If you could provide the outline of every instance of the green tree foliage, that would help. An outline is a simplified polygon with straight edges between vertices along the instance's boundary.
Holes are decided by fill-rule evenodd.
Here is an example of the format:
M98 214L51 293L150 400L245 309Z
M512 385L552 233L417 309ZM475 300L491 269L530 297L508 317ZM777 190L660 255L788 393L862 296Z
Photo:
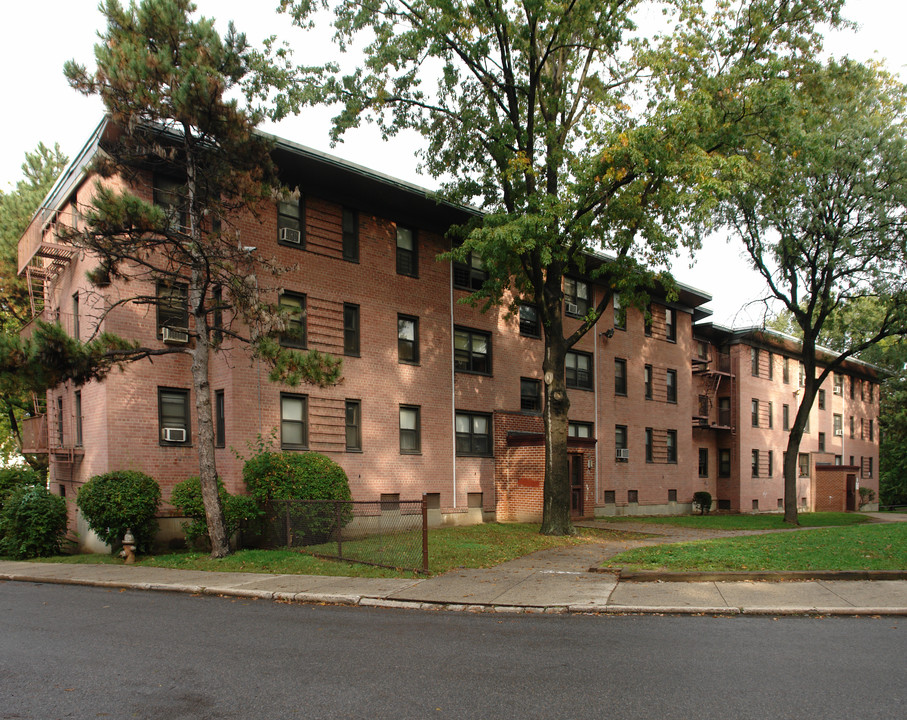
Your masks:
M71 86L83 93L100 96L118 135L105 146L95 168L102 178L116 174L139 182L138 167L175 181L164 203L153 204L98 181L92 207L81 210L86 227L66 233L66 239L98 260L98 271L90 276L99 284L126 279L137 294L114 302L110 311L125 303L164 304L153 289L160 283L181 283L187 287L190 343L184 347L148 348L133 344L107 350L105 363L131 361L159 354L182 352L190 355L197 424L195 437L199 458L199 474L213 556L229 554L229 545L217 486L209 372L210 355L224 343L248 343L257 354L273 364L272 378L293 384L303 381L326 385L338 382L341 362L317 352L286 351L267 337L284 326L288 318L266 299L271 267L240 242L234 225L238 211L253 213L263 202L272 204L278 184L267 138L255 132L260 116L241 107L230 93L250 72L251 49L232 25L222 38L209 18L192 19L196 7L188 0L143 0L125 8L116 0L106 0L101 7L108 25L95 49L96 69L92 72L71 60L64 69ZM228 320L215 329L212 324L222 315Z
M66 533L67 521L66 501L60 497L52 494L41 484L20 487L8 494L0 512L0 555L7 555L19 559L49 556L59 554Z
M743 242L756 270L764 277L770 296L780 301L787 314L782 320L800 340L805 379L798 412L790 430L785 463L785 520L797 523L797 460L802 434L819 387L847 358L871 354L873 346L907 332L907 218L903 211L907 197L907 152L905 130L905 88L879 68L845 60L805 69L785 84L788 97L783 119L761 132L751 132L746 147L747 173L723 209L723 218ZM838 353L817 372L816 347L823 343Z
M744 139L740 121L773 105L767 81L780 72L789 72L817 45L816 22L837 22L841 0L717 0L708 12L691 0L656 3L597 0L474 3L463 0L341 0L333 7L335 36L340 49L362 49L362 66L341 77L335 65L303 69L291 81L277 71L269 82L283 89L276 101L276 116L307 103L340 102L334 129L335 137L365 121L376 122L386 138L408 128L423 135L422 169L442 181L446 199L478 204L485 213L456 232L454 258L478 255L489 277L471 299L474 303L523 302L536 305L544 331L544 413L546 456L542 533L572 533L566 451L569 402L565 381L565 354L594 327L617 291L623 304L643 307L657 281L671 290L671 277L654 272L681 243L696 245L698 228L710 220L714 193L724 187L718 178L733 177L738 160L726 152ZM563 277L567 274L595 282L606 291L578 322L564 319ZM635 27L636 10L663 9L667 12L665 33L646 37ZM308 26L321 3L313 0L280 3L301 27ZM590 260L591 252L606 252L611 261Z
M51 149L40 143L34 151L26 153L22 169L23 179L18 181L13 192L7 193L0 192L0 342L17 336L20 329L32 316L26 280L18 275L17 247L19 238L23 235L32 217L67 162L58 145ZM19 425L22 418L35 410L30 392L20 387L6 387L0 377L0 458L7 462L19 455L22 447ZM28 463L39 470L46 469L46 458L26 457Z
M137 549L142 552L150 550L158 527L155 517L161 500L160 488L152 477L137 471L113 471L92 477L79 490L76 502L91 529L107 544L113 549L119 547L127 530L131 530L136 540Z
M4 498L14 491L23 487L35 485L45 485L46 478L45 473L37 471L29 466L19 465L0 468L0 510L2 510L4 503Z
M171 504L191 520L183 525L186 539L191 542L208 535L207 522L199 478L193 477L180 482L173 488L170 499ZM254 499L248 496L228 494L222 483L218 478L218 489L225 516L225 526L228 537L232 537L238 530L253 527L262 516L262 511Z

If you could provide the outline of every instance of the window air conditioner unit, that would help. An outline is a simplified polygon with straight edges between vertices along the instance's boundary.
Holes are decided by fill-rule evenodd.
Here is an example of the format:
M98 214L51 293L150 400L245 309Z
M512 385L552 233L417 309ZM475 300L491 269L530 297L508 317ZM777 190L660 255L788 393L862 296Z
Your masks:
M833 390L833 394L836 395L841 396L843 393L843 389L840 387L834 387Z
M188 343L189 335L187 331L164 327L162 330L162 342L170 344L184 344Z
M843 435L843 430L841 429L838 429L834 430L834 436L838 437L842 437Z
M279 229L279 240L282 242L286 242L294 244L301 244L301 230L285 227Z
M186 430L182 428L165 427L162 432L164 441L169 442L185 442L186 438Z
M617 459L625 460L629 460L629 448L621 448L617 450Z
M578 314L578 307L576 304L567 302L566 305L566 312L572 314Z

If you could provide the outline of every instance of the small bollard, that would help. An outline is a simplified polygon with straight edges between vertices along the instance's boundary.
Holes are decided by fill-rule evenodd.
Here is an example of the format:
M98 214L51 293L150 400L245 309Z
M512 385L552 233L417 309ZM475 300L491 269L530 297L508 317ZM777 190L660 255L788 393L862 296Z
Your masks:
M125 564L131 564L135 563L135 539L129 528L123 538L123 551L125 558Z

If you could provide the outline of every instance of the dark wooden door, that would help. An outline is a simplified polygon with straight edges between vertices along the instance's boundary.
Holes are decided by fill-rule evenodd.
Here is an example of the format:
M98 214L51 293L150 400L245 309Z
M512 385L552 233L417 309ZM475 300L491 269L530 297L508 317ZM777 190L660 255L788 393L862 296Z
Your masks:
M568 457L568 467L571 485L571 514L576 517L584 516L584 496L583 473L583 456L579 454L570 454Z
M856 510L856 477L853 473L846 476L846 510L851 512Z

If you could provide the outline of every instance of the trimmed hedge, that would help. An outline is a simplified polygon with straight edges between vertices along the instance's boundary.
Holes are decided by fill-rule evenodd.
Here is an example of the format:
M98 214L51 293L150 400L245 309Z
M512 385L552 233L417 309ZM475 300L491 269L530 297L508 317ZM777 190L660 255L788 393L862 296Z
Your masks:
M137 549L141 552L147 552L150 548L158 527L155 517L161 498L160 488L155 480L140 471L113 471L92 477L79 491L76 502L86 519L90 528L107 544L114 550L120 546L127 529L131 530L136 540Z
M706 514L710 511L712 503L712 497L710 493L706 491L698 491L693 494L692 504L699 508L700 514Z
M170 500L171 504L191 520L182 524L187 541L191 542L208 535L207 521L201 491L200 481L199 477L191 477L175 485ZM227 537L231 536L238 530L252 526L262 517L262 512L252 497L241 495L230 495L225 489L222 481L218 477L218 490L224 510Z
M55 555L60 552L67 528L67 514L66 501L61 497L52 494L42 485L32 485L16 488L8 494L0 515L0 554L20 559Z

